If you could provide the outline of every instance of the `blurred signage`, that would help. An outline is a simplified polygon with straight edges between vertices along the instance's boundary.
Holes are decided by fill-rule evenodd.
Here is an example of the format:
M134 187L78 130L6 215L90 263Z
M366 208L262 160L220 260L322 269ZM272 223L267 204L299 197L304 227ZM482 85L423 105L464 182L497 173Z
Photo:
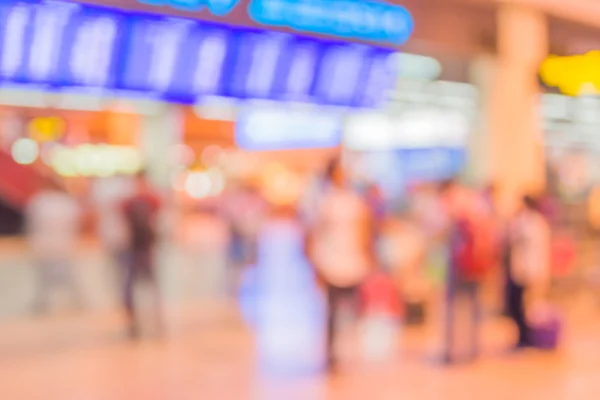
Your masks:
M409 12L402 6L373 1L336 0L251 0L246 9L251 20L263 26L288 28L301 32L381 43L399 45L407 41L413 29L413 21ZM157 6L168 6L176 9L193 12L206 9L215 16L224 16L230 14L240 4L240 0L137 0L141 3Z
M66 146L58 145L51 148L49 154L48 163L58 175L66 177L75 177L79 176L90 177L107 177L122 174L134 174L142 168L143 161L138 149L134 147L130 146L92 145L83 145L70 147Z
M388 43L399 45L407 41L413 29L413 21L411 15L404 7L373 1L341 0L251 0L248 10L251 18L262 25L288 27L301 32L309 32L338 37Z
M236 28L225 28L214 24L189 20L144 15L70 3L36 2L2 3L0 9L0 78L5 84L32 85L45 88L81 92L116 90L122 94L141 95L169 101L192 103L205 96L221 96L245 99L252 98L299 101L360 107L369 107L379 105L396 78L395 64L389 60L393 51L369 46L297 37L293 35Z
M496 33L496 7L466 2L439 0L343 0L296 0L291 6L291 1L273 0L265 9L274 15L263 15L263 19L269 19L274 22L261 23L259 14L250 10L255 0L240 0L229 3L230 0L203 0L198 8L198 0L166 0L156 4L141 2L137 0L72 0L75 2L127 10L148 15L160 15L221 23L231 27L245 27L257 30L267 30L325 38L336 38L348 42L364 43L398 49L403 37L397 33L401 29L402 34L410 34L409 41L435 43L441 45L439 52L428 46L424 51L435 51L436 56L455 58L456 54L476 55L482 52L494 52ZM218 11L214 4L232 4L232 10L224 15L216 15ZM410 13L410 20L397 20L402 13L399 4ZM276 8L285 4L285 9ZM327 33L328 28L333 34ZM411 33L408 28L414 28Z
M546 144L558 147L572 147L576 148L581 147L598 149L600 146L600 98L596 96L586 96L572 97L564 95L554 94L543 94L541 97L541 117L543 124Z
M442 63L436 58L415 54L405 53L397 53L398 65L402 66L399 72L399 77L403 79L407 79L425 81L433 81L439 78L443 71Z
M338 146L341 140L342 118L339 114L318 110L299 110L279 108L257 108L242 111L236 124L236 130L235 137L237 145L241 148L251 150L274 150L312 148L328 148Z
M426 106L429 108L439 108L457 111L470 116L476 115L479 111L479 90L475 85L467 83L438 80L429 81L422 79L405 79L402 77L398 82L393 93L391 93L388 108L391 113L397 113L416 106ZM404 69L404 64L400 63L400 68Z
M407 181L432 181L444 179L452 177L460 173L466 162L466 151L462 149L445 148L439 147L440 148L401 150L396 153L401 165L401 172Z
M62 118L54 117L39 117L31 120L28 125L29 136L37 142L50 142L58 140L65 134L66 124Z
M571 96L576 96L584 94L598 94L600 91L600 51L592 51L583 55L561 56L551 55L543 62L539 72L540 79L546 86L557 88L561 93Z
M384 190L387 196L394 197L400 194L405 189L406 185L417 182L438 181L456 176L460 173L466 164L466 149L433 147L431 148L407 149L387 151L376 151L363 153L361 158L364 171L370 179L378 183Z
M218 16L223 16L228 14L239 4L240 0L137 0L141 3L156 6L166 6L187 11L199 11L206 9L212 14Z
M473 84L447 81L401 78L392 92L388 95L389 99L385 106L385 111L367 111L353 114L347 120L344 133L344 145L350 149L358 151L378 151L405 148L453 147L458 148L464 147L474 120L479 112L479 91ZM400 63L400 69L405 64Z
M417 108L397 115L393 115L375 112L356 114L349 117L345 128L343 141L347 148L357 151L377 151L410 148L428 148L442 146L456 148L463 148L466 144L471 125L468 117L458 111L430 108Z

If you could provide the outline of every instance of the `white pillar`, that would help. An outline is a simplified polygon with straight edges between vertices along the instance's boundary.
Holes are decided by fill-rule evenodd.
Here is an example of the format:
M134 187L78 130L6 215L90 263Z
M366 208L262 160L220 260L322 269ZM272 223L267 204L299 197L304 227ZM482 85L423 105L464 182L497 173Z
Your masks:
M183 111L180 106L174 105L166 105L160 108L156 114L143 116L142 120L139 138L139 144L144 160L144 164L150 180L159 188L166 189L170 187L171 167L173 165L169 157L171 148L175 145L181 143L183 135Z

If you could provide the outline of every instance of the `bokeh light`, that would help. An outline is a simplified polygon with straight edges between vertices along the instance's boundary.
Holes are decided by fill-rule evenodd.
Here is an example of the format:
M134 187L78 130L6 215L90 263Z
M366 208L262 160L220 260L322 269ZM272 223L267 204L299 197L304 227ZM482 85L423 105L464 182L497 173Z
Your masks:
M212 184L210 177L204 172L190 172L185 181L185 188L190 197L197 199L201 199L207 197L211 194Z
M26 165L34 163L37 159L39 155L39 147L36 141L32 139L26 138L22 138L15 141L12 146L11 153L14 160L19 164Z

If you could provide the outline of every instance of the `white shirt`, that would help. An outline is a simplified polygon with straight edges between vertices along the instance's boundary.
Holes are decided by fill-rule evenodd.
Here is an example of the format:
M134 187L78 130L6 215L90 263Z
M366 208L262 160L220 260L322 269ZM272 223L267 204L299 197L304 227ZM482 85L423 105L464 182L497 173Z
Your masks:
M134 184L130 179L119 177L114 178L102 178L95 181L93 187L93 195L96 206L98 216L97 223L98 234L101 240L109 249L113 250L122 248L126 245L128 240L127 233L127 227L120 208L124 200L135 192Z
M313 245L313 255L316 265L320 272L329 283L342 287L357 285L368 274L370 263L366 248L364 227L368 214L368 209L362 198L350 190L331 188L323 195L319 210L319 217L318 230Z
M536 212L528 211L523 211L516 219L511 230L511 237L513 244L511 258L511 273L516 282L530 287L534 286L540 289L546 286L550 278L550 265L551 233L548 224L542 215Z

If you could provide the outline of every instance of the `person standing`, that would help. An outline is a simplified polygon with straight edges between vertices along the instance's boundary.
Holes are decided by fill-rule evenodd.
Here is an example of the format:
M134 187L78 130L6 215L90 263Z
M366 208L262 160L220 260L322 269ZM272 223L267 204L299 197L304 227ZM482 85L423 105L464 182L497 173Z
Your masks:
M446 295L446 313L443 363L450 364L455 361L453 349L455 340L455 302L457 298L464 295L470 299L471 307L470 346L468 359L476 359L479 353L479 325L481 317L480 285L487 273L494 265L497 252L497 243L493 220L478 200L477 196L467 189L456 182L452 180L442 184L441 189L449 221L449 253Z
M259 188L249 183L239 187L235 187L224 197L224 201L222 205L222 215L227 222L229 229L229 260L231 275L228 280L234 292L236 290L239 283L239 277L246 268L256 261L257 240L260 229L265 220L268 213L268 205L261 194Z
M127 244L125 253L123 299L128 325L128 332L131 338L136 338L140 332L138 324L139 320L134 302L134 291L136 284L144 282L149 283L152 288L154 300L155 316L159 329L162 329L162 325L159 301L159 293L155 268L154 255L157 239L157 219L161 206L161 201L157 193L153 189L142 171L136 178L135 189L134 193L125 199L122 206L123 217L127 228Z
M511 225L510 230L510 254L507 281L507 302L509 315L516 324L518 331L518 338L515 348L522 349L532 345L531 330L527 322L527 315L525 303L525 297L526 291L533 306L542 302L550 280L550 232L549 225L540 210L538 202L532 196L525 196L522 201L522 206Z
M337 323L339 309L344 299L356 300L356 290L372 269L373 263L373 224L369 208L365 200L351 188L339 159L333 159L326 170L327 185L320 197L317 216L312 229L309 249L312 261L316 268L317 274L324 283L327 300L326 348L329 368L334 368L337 360L334 347L337 336Z
M81 210L76 200L52 181L47 181L44 188L37 193L28 204L26 211L26 224L27 240L37 268L38 285L34 307L36 312L42 312L47 309L49 292L58 286L67 286L74 303L80 305L81 297L74 278L72 267L81 228Z

